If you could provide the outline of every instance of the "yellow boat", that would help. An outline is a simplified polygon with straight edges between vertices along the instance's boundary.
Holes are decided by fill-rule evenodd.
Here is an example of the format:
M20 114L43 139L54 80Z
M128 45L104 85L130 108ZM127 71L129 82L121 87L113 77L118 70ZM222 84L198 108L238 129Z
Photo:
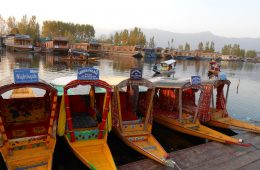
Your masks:
M224 143L232 144L245 145L237 139L231 137L209 128L201 124L198 117L198 114L203 111L205 105L209 105L210 98L207 98L203 93L207 91L200 84L196 85L191 84L189 79L175 79L163 77L157 77L149 80L156 86L156 93L154 99L154 110L153 108L154 121L167 127L180 132L199 137Z
M57 97L57 91L53 87L42 81L31 83L16 84L11 81L2 81L0 88L0 135L0 149L8 170L15 170L19 169L46 170L51 170L52 166L53 154L56 142L56 122L55 117ZM45 94L40 96L38 96L33 93L32 88L35 88ZM10 90L14 91L8 96Z
M71 80L68 84L64 86L64 93L61 104L60 111L58 127L58 135L64 135L68 144L73 152L87 167L91 169L104 170L115 170L116 166L109 148L107 144L107 135L110 128L107 122L111 115L109 110L110 106L110 97L112 93L112 87L104 81L100 80L80 80ZM68 90L78 87L83 84L87 93L86 95L80 95L78 94L68 95ZM102 89L102 93L97 93L97 89Z
M113 126L113 130L119 137L123 141L129 146L137 151L142 154L160 163L167 166L174 167L175 163L169 156L152 134L151 132L152 126L152 108L153 98L155 90L153 84L147 80L143 79L138 80L132 79L126 79L114 87L114 90L112 102ZM144 92L141 88L144 88Z
M229 89L230 83L232 83L228 80L214 80L210 81L204 81L203 84L206 88L211 88L212 90L213 91L209 91L207 95L212 97L212 106L214 107L208 108L210 119L207 121L205 121L205 124L222 128L226 128L242 130L260 133L260 126L258 126L245 122L236 119L229 116L228 112L226 107ZM226 96L224 96L224 88L227 87L226 92ZM215 105L214 100L215 98L216 103ZM215 90L215 95L214 93Z

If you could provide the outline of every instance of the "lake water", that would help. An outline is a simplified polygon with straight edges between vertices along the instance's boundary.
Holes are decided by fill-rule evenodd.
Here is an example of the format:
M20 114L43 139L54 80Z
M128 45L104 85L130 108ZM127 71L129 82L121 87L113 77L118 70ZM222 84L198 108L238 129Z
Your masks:
M103 57L99 60L95 62L68 62L60 60L62 56L55 56L51 54L39 54L17 53L9 53L7 52L1 56L0 69L0 80L9 76L13 76L13 68L39 68L39 76L48 82L58 77L76 75L77 69L86 66L97 66L100 70L100 75L105 76L120 75L129 76L129 70L134 67L139 67L143 68L143 76L149 78L153 75L152 66L157 61L150 59L144 59L138 60L132 57L126 56L115 56ZM222 71L226 72L228 78L231 82L231 85L228 100L228 110L230 114L236 118L258 124L260 124L260 64L241 62L234 62L222 61L221 64ZM192 75L199 75L206 79L207 77L207 71L208 61L177 60L176 74L175 77L189 77ZM237 85L239 84L238 93L237 91Z
M0 82L4 77L13 76L13 69L18 68L39 68L39 76L46 81L49 82L58 77L76 75L77 69L86 66L97 66L100 71L100 75L105 76L120 75L129 76L129 70L134 67L139 67L143 68L143 76L146 78L150 78L153 74L152 67L156 61L149 59L140 59L138 60L129 56L111 56L101 57L97 62L68 62L61 60L62 56L57 56L49 54L11 53L7 52L1 55L0 66ZM221 64L222 71L226 72L227 76L231 83L228 100L228 111L230 115L238 119L260 125L260 64L241 62L230 62L222 61ZM155 128L160 125L155 125L153 132L163 146L168 152L176 149L181 149L202 142L196 142L197 138L194 138L173 132L167 129L164 129L168 136L172 136L174 138L174 142L164 142L170 139L169 137L161 135L161 133ZM175 77L189 77L192 75L199 75L203 78L207 79L208 61L177 60L177 64ZM76 169L84 169L85 166L80 163L75 157L71 157L72 153L65 153L65 155L70 155L68 159L58 159L62 157L59 150L66 150L62 140L61 140L57 144L56 158L58 163L54 162L56 169L70 169L69 167ZM116 137L110 135L108 141L110 146L113 145L111 149L117 165L129 162L127 157L125 158L118 154L119 150L129 151L128 153L124 152L125 156L129 154L138 159L143 159L143 156L128 148L124 144L109 140ZM180 138L185 139L181 142L177 142L176 138ZM237 89L238 83L239 84L238 91ZM116 141L120 141L117 137ZM123 149L119 147L126 147Z

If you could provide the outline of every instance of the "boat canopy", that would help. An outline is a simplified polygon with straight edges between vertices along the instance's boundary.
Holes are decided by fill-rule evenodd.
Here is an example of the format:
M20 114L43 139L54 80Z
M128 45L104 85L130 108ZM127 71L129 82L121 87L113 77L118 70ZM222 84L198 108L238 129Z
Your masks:
M169 65L175 63L177 61L173 59L169 59L171 60L168 60L160 62L161 64L165 64Z
M0 95L1 95L6 92L14 89L30 87L31 88L37 88L42 89L47 91L56 92L56 89L43 80L40 79L39 82L33 83L27 83L17 84L13 82L15 81L11 78L6 78L8 79L3 79L0 83Z
M148 80L150 81L156 86L154 87L167 88L182 88L186 86L184 85L190 84L190 80L189 78L185 78L181 79L175 78L174 79L169 77L155 77Z
M154 87L153 83L147 80L142 78L141 80L137 80L127 79L120 82L117 86L118 88L122 90L122 88L130 85L136 86L134 85L139 86L144 86L150 89L153 89Z

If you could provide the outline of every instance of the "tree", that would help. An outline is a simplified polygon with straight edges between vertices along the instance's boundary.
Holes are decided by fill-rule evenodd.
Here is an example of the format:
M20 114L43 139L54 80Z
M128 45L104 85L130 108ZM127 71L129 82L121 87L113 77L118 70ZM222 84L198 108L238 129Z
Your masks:
M3 19L1 15L0 16L0 36L4 35L5 33L6 35L6 23L4 19Z
M16 18L12 16L8 17L8 18L6 22L8 28L7 31L9 34L15 33L14 34L17 32L19 32L17 26Z
M127 29L125 29L121 34L122 45L128 45L128 40L129 42L128 38L129 40L129 34Z
M184 50L186 51L190 51L190 46L186 41Z
M179 51L183 51L183 45L179 45L179 48L178 46Z
M93 26L88 24L81 24L67 23L59 21L45 21L43 22L42 31L42 36L45 37L50 37L50 38L63 36L71 40L72 41L82 42L91 41L95 36L95 31Z
M149 46L151 48L155 48L155 46L154 35L151 39L150 37Z
M256 56L256 51L254 50L248 50L246 53L246 57L251 58L255 58Z
M209 52L214 52L215 50L214 46L214 42L212 41L211 41L209 49Z
M209 48L210 50L209 45L209 41L207 41L205 47L205 49L203 49L207 52L209 52Z
M200 42L198 45L198 49L199 51L203 51L203 42Z
M144 46L146 43L146 37L143 32L142 32L140 28L136 27L134 29L130 31L129 36L129 37L128 45L139 45Z
M239 57L245 57L245 50L243 49L241 49L239 55Z
M118 32L116 32L114 36L114 45L120 45L120 37Z

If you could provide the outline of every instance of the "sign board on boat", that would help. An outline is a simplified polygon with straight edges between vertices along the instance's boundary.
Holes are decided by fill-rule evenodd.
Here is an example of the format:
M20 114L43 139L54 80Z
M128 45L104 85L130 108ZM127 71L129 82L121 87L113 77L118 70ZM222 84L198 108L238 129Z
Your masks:
M38 69L32 68L28 68L30 69L14 69L14 81L16 84L23 83L35 83L39 81L38 73Z
M130 75L130 79L133 80L141 80L142 78L142 70L138 68L133 68L132 70L131 68Z
M199 76L191 76L191 84L194 85L200 85L201 83L201 77Z
M81 68L78 70L77 79L80 80L99 80L99 70L92 67L84 67L86 68Z

